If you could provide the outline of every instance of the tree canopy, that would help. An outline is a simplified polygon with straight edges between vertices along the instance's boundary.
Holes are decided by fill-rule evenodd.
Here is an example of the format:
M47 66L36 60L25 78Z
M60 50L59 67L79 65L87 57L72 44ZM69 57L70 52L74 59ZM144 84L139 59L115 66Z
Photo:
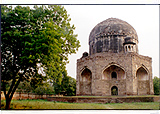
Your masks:
M54 84L55 93L57 94L61 94L69 96L73 96L76 95L76 80L73 78L69 76L67 76L67 72L65 70L62 74L63 76L61 84L58 83Z
M160 95L160 78L159 78L155 76L153 80L154 92L155 95Z
M57 5L40 6L36 6L32 9L28 6L17 6L13 8L12 6L7 6L1 5L1 37L2 41L1 46L1 52L2 58L1 63L2 73L1 71L2 81L2 89L4 92L6 100L6 109L9 108L10 102L16 89L21 81L26 80L31 81L33 85L38 83L42 83L45 80L49 79L53 83L61 83L62 79L62 72L64 72L66 63L68 63L68 55L76 52L80 46L79 42L77 39L77 35L74 34L75 26L70 24L70 19L68 14L64 7ZM11 81L11 85L8 91L6 91L6 85ZM43 68L40 72L40 70L43 66Z

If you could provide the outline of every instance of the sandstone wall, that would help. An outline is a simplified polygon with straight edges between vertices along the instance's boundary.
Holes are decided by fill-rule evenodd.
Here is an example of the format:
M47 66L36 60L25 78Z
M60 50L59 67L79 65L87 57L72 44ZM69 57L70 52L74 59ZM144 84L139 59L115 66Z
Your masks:
M77 60L77 87L76 91L77 95L95 95L100 96L111 95L111 88L115 85L118 89L118 95L136 95L149 94L153 94L152 70L151 59L151 58L144 56L139 55L135 53L111 53L107 52L109 53L98 53L85 57L81 58ZM143 67L149 70L147 70L149 77L147 82L147 79L144 83L137 79L136 74L138 68ZM88 86L84 83L80 81L82 77L82 73L85 69L89 69L91 72L91 78L92 76L91 82L91 86ZM117 66L115 67L120 68L114 71L117 72L117 79L115 80L111 78L111 74L114 69L112 66ZM89 88L83 89L86 87L91 87ZM110 77L104 77L106 76L104 75L108 76Z
M140 95L145 94L143 95L150 94L154 94L153 86L152 73L152 58L148 57L149 56L144 56L136 54L132 54L132 65L133 63L132 70L132 74L134 82L133 85L136 85L132 87L134 87L133 89L135 94L136 93L138 95ZM142 79L138 77L137 76L137 70L140 68L144 69L147 73L148 77L145 78L147 79Z
M78 103L121 103L125 102L129 103L136 102L158 102L160 101L159 97L160 98L159 96L154 96L156 97L116 97L118 98L114 97L116 98L110 97L104 97L96 98L92 97L94 98L90 97L47 97L47 100L50 101L56 101L63 102Z

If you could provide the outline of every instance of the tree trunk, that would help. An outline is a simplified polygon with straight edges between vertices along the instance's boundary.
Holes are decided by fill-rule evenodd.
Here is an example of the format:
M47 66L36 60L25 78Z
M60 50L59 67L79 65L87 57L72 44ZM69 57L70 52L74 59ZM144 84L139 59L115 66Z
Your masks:
M8 110L10 109L11 99L10 98L6 98L6 104L5 109Z
M7 110L11 108L10 107L11 101L16 90L22 78L21 76L14 87L10 87L10 89L6 95L5 94L6 101L6 105L5 109Z

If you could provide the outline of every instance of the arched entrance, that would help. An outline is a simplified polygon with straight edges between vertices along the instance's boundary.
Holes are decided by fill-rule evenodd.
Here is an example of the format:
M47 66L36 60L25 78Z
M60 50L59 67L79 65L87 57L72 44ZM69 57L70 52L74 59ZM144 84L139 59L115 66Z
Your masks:
M80 84L81 82L80 87L80 91L82 95L91 95L91 83L92 75L91 71L87 68L86 68L82 71L81 75L81 79Z
M111 89L111 95L118 95L118 88L115 86L114 85Z

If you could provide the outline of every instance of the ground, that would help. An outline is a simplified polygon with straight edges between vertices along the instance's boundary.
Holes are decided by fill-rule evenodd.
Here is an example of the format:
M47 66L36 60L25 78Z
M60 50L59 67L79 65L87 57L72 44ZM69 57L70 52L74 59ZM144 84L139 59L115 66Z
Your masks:
M105 104L91 103L73 103L57 102L53 102L45 100L12 100L11 105L11 109L113 109L111 110L116 109L149 109L158 110L159 108L159 102L143 102L135 103L137 102L133 103L109 103ZM3 110L5 106L5 101L3 100L1 100L1 107L2 105L1 109Z

